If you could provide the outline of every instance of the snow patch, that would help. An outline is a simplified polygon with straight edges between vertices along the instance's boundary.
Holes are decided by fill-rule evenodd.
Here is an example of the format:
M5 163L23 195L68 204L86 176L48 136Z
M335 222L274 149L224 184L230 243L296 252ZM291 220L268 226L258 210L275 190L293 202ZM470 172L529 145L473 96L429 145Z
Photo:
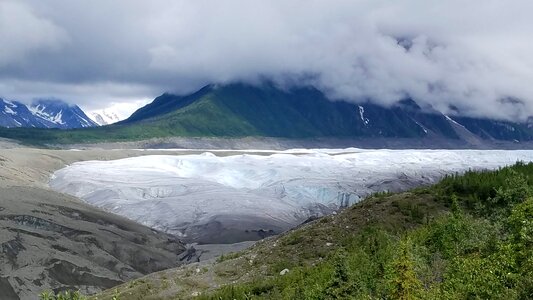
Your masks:
M461 124L457 122L447 115L444 115L447 120L453 123L466 129L466 127Z
M29 106L28 108L33 115L54 123L54 124L65 125L65 123L62 119L63 111L62 109L56 114L55 115L47 113L45 110L46 110L46 106L42 105L38 104L40 105L33 106Z
M4 108L4 112L8 114L15 115L16 115L18 114L9 107L10 106L5 106Z
M5 104L13 108L17 108L19 106L11 101L4 99L2 99Z
M427 135L428 131L423 125L422 125L417 121L415 120L413 120Z
M368 125L369 123L369 119L364 117L364 107L359 105L358 107L359 111L359 114L361 119L365 125Z

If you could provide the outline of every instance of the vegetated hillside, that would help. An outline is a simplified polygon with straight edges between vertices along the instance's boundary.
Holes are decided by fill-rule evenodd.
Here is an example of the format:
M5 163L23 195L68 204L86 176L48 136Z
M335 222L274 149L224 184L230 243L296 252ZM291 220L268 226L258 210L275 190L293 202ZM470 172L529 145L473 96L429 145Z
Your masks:
M430 107L421 107L411 99L405 99L390 107L384 107L369 103L356 104L342 101L331 101L320 91L311 87L295 88L288 90L282 90L266 83L260 87L242 84L230 84L221 86L207 86L195 93L185 96L165 94L157 98L151 103L135 112L132 116L121 123L128 124L143 122L147 125L155 123L169 124L168 128L181 128L186 132L198 135L235 136L258 135L263 136L297 138L316 137L390 137L411 138L434 137L453 139L461 138L454 127L459 126L473 134L485 139L516 140L529 140L533 138L533 133L526 124L521 124L463 117L464 125Z
M124 284L98 295L94 299L171 299L343 299L533 299L533 164L520 164L490 172L469 172L462 176L449 176L434 186L397 194L378 194L337 214L315 220L278 237L266 239L245 251L220 257L216 262L191 265L161 272Z
M311 88L303 88L285 91L270 86L258 87L240 84L234 84L220 87L212 86L205 87L196 93L185 97L174 96L166 94L158 98L151 104L139 110L122 123L127 124L141 121L148 125L154 122L168 123L172 127L182 127L185 131L197 134L210 134L220 136L240 136L253 135L296 138L329 136L352 137L356 136L415 137L422 137L426 135L425 128L405 112L412 108L399 105L390 109L368 104L360 106L341 101L337 102L330 101L318 90ZM442 125L434 127L447 137L456 138L458 137L442 116ZM167 113L173 110L177 113Z
M12 138L30 143L53 144L138 140L163 137L238 137L255 136L293 138L317 138L324 137L347 138L435 138L461 141L484 140L533 141L533 131L526 124L497 121L485 119L462 118L463 124L454 117L445 116L429 107L421 107L411 99L405 99L390 107L384 107L369 103L354 104L342 101L331 101L321 92L314 88L296 88L289 90L281 90L272 85L254 86L241 84L218 85L207 86L196 92L185 96L164 94L136 112L129 118L119 123L108 126L65 131L20 129L0 129L0 137Z

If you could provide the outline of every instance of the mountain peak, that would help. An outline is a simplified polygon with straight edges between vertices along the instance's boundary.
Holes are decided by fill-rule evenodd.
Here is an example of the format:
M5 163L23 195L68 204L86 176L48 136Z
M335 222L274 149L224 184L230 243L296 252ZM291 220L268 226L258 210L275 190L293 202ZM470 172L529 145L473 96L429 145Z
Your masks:
M422 109L417 102L410 98L406 98L397 102L396 106L400 107L407 110L417 111L421 111Z
M69 104L59 99L40 99L35 101L30 105L26 105L19 102L3 99L0 103L0 126L7 127L25 127L48 128L59 128L64 129L96 126L97 124L90 120L78 106Z
M95 122L102 126L104 125L108 125L113 124L120 121L121 120L117 113L111 110L107 109L101 109L103 110L98 110L89 112L89 117Z

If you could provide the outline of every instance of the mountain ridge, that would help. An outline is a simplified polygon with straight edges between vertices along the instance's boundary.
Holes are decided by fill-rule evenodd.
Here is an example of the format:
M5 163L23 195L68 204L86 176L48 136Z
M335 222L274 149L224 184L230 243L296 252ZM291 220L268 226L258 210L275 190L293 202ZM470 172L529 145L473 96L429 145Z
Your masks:
M71 105L60 100L52 99L42 99L34 101L31 105L27 105L17 101L11 101L0 98L0 126L9 128L14 127L47 128L57 128L62 129L81 128L97 126L83 111L83 110L76 105Z

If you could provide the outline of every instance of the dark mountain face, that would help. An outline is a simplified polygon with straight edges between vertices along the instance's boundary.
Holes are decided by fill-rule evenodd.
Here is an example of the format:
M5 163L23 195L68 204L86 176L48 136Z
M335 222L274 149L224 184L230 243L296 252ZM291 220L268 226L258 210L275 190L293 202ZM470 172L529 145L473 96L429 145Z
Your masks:
M124 123L128 123L141 120L168 113L182 108L192 103L197 100L211 91L211 86L207 86L192 94L184 96L178 96L166 93L154 99L154 101L148 104L134 112Z
M15 101L11 101L5 100L0 98L0 126L5 127L42 127L41 121L34 116L30 111L27 106L21 103Z
M176 129L177 135L254 136L265 136L295 138L318 137L365 137L416 138L429 137L453 139L460 139L464 132L459 135L457 128L461 127L482 139L511 140L533 140L533 131L525 124L461 117L449 117L429 107L422 108L414 101L410 99L403 100L391 107L384 107L369 103L354 104L342 101L331 101L319 90L312 88L301 88L284 91L269 85L258 87L241 84L232 84L223 86L207 86L195 93L185 96L165 94L157 98L151 103L137 111L121 124L143 124L147 126L156 126L170 130Z
M43 119L50 121L51 125L47 128L79 128L97 126L97 124L93 121L76 105L70 105L60 100L38 100L32 104L32 112Z
M39 100L28 106L16 101L9 101L0 99L0 126L5 127L24 127L47 128L59 128L63 129L74 128L79 128L97 126L78 106L72 106L60 100Z
M482 119L466 117L455 117L454 119L468 130L484 139L499 140L509 140L518 141L531 140L533 131L527 123L514 123L506 121L498 121L487 119Z

